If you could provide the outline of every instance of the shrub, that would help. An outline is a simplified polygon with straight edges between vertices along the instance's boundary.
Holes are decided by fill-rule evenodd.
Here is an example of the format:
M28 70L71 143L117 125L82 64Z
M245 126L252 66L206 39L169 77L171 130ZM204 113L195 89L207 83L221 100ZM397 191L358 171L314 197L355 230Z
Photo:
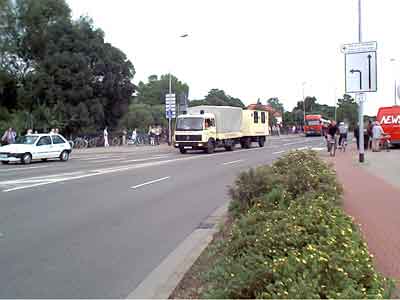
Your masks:
M253 206L256 199L269 193L275 189L275 193L284 195L283 199L287 204L299 195L312 194L318 197L320 195L330 199L337 204L341 200L342 188L337 182L335 172L321 159L317 155L315 151L292 151L276 161L272 166L264 166L241 173L235 181L234 186L230 188L229 192L232 200L229 209L230 213L236 218Z
M217 245L216 253L223 253L217 263L205 278L208 288L202 296L206 298L367 298L386 298L390 295L391 282L374 271L372 260L360 235L348 216L344 214L340 208L332 205L332 201L321 196L317 198L309 198L291 202L287 209L280 209L270 201L266 202L269 206L275 206L275 209L265 209L262 202L257 202L244 217L237 219L232 227L230 238Z
M230 187L229 192L231 200L229 209L233 216L238 216L242 213L246 212L254 203L254 199L269 192L276 186L280 184L279 178L275 174L270 166L262 166L242 173L238 176L233 187Z

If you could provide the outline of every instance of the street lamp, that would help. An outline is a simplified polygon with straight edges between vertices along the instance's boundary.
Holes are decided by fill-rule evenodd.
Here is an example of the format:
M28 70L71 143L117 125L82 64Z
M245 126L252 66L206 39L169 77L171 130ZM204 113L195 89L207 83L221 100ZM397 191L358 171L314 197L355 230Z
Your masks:
M172 116L169 116L168 119L168 145L171 146L172 144ZM169 94L172 94L172 85L171 70L169 73ZM187 33L186 33L179 36L181 38L185 38L189 36Z
M396 64L397 60L395 58L391 58L390 61L391 62L393 63L393 68L394 84L394 97L395 105L397 105L397 89L396 72Z
M302 82L302 90L303 106L303 127L305 124L305 114L306 116L305 109L305 99L304 90L304 86L305 86L307 82Z

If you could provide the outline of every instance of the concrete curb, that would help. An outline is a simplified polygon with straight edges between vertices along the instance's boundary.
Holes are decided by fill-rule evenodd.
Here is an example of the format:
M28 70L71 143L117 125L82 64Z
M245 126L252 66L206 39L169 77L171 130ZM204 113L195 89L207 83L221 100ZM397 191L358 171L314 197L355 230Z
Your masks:
M195 230L171 253L163 260L161 264L152 271L139 285L135 290L128 295L127 299L167 299L171 294L187 272L212 240L213 236L218 230L218 225L223 219L226 216L229 202L215 210L205 221L200 224L199 228Z

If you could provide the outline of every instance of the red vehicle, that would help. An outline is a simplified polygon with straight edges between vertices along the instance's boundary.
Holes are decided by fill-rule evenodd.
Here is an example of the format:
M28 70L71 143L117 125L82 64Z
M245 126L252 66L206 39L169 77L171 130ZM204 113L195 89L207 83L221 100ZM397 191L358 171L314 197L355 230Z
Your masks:
M329 120L323 119L321 115L306 115L305 117L305 121L304 132L306 136L317 135L319 136L324 135L324 132L329 124L330 124Z
M386 134L390 135L390 143L394 145L400 145L400 106L392 106L390 107L383 107L379 108L377 116L377 120L381 125L383 130Z

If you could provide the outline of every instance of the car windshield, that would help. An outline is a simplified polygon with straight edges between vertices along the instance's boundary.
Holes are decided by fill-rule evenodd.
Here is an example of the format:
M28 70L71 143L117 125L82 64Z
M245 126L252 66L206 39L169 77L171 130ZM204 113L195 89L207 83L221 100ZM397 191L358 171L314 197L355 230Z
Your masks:
M186 117L182 118L178 118L177 121L176 130L179 131L198 131L203 130L203 123L204 119L200 117Z
M308 126L311 126L320 125L320 120L307 120L306 122Z
M29 135L25 136L22 136L17 138L15 144L26 144L30 145L35 143L38 138L38 136L34 135Z

